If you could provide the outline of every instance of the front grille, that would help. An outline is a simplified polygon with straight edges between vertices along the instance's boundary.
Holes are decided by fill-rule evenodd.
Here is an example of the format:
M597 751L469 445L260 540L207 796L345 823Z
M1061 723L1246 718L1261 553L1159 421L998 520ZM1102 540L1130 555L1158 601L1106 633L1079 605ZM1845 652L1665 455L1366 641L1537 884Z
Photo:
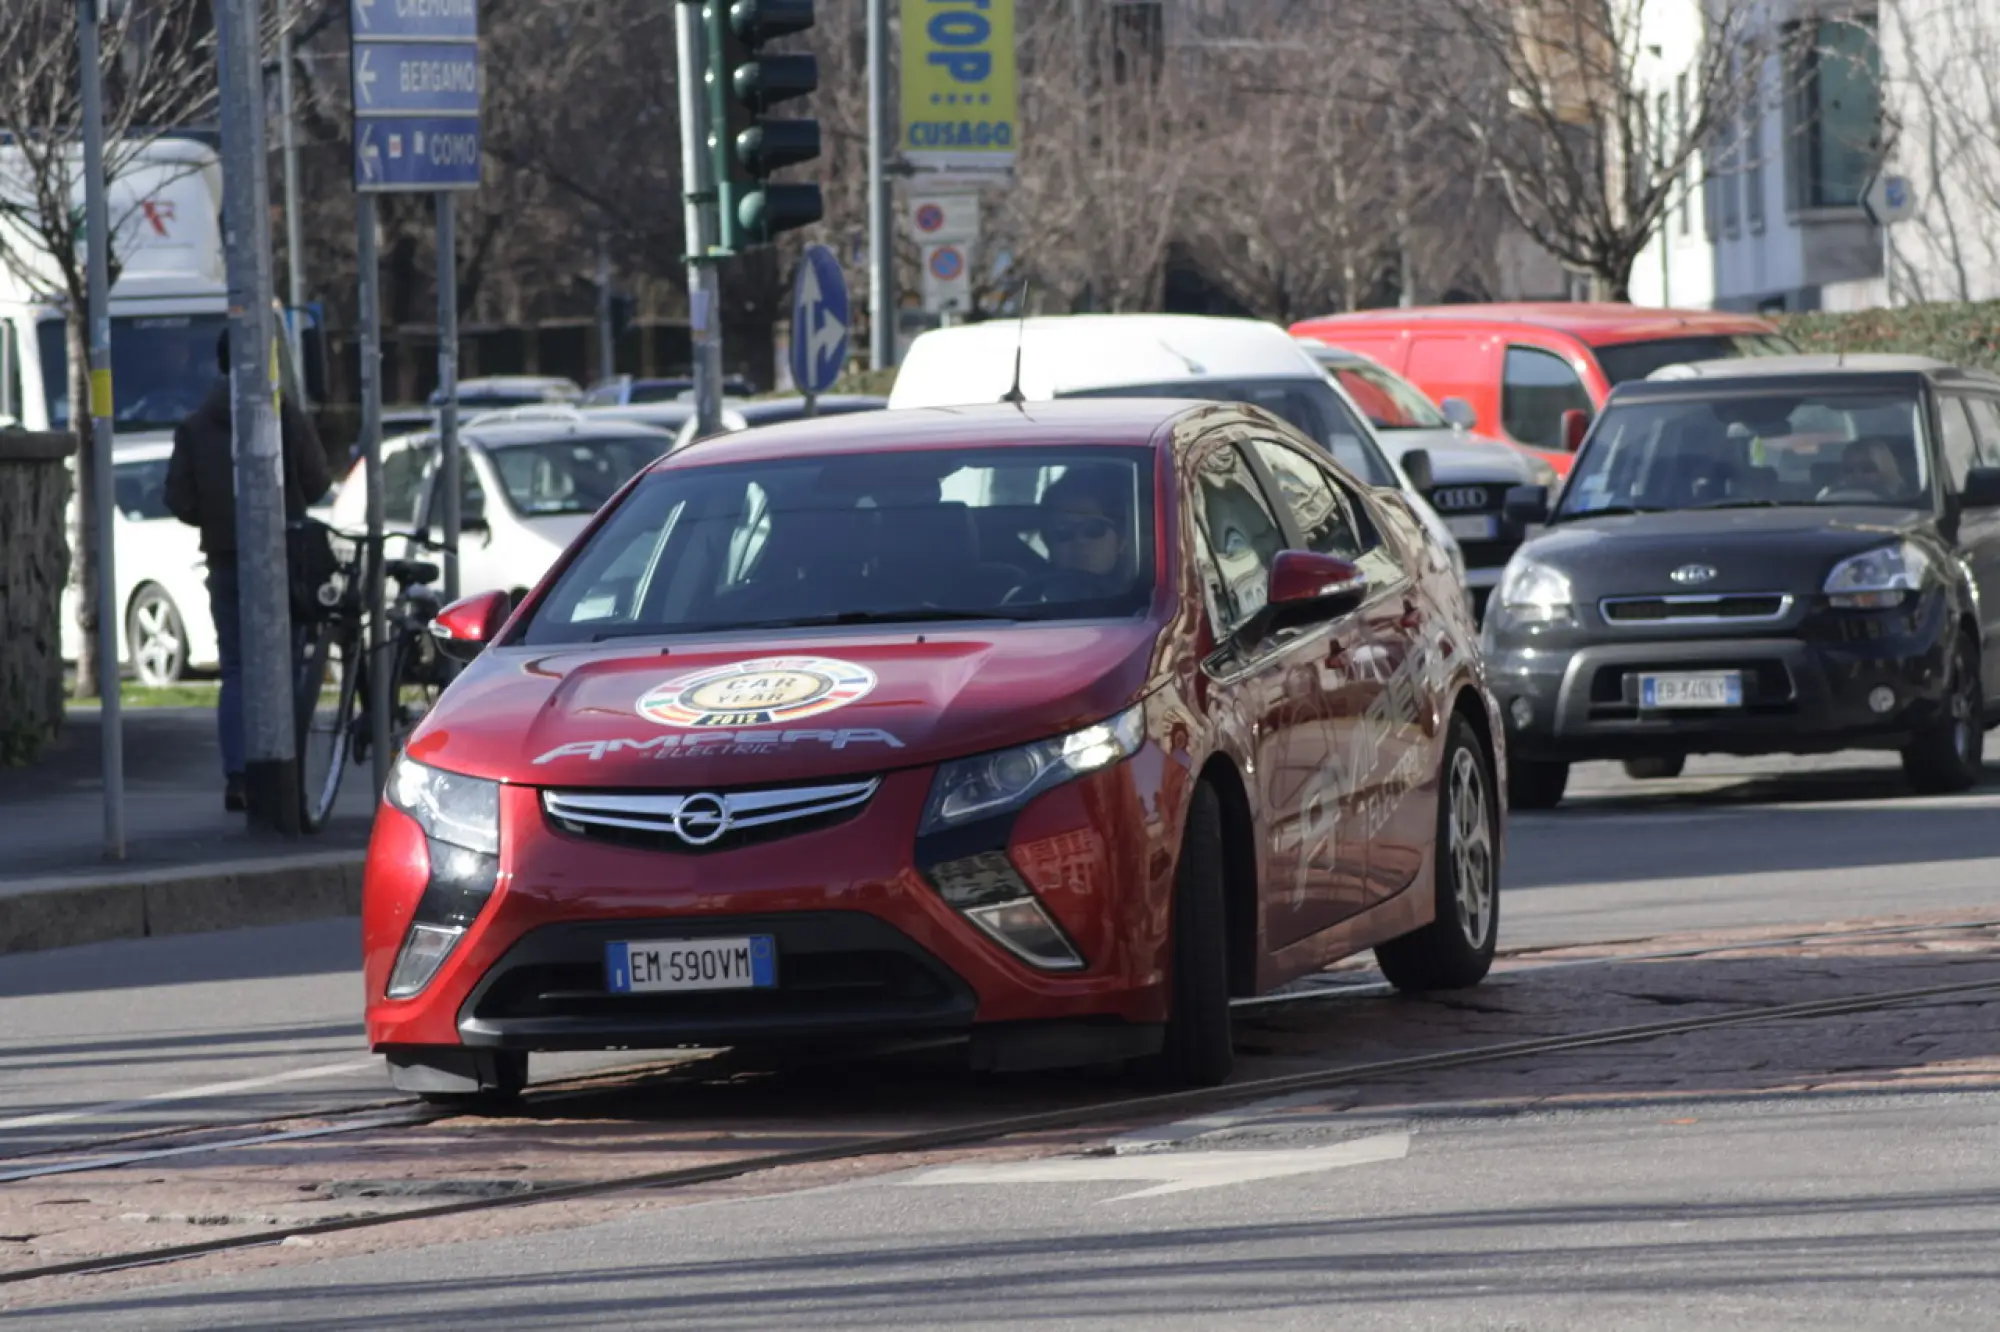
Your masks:
M607 993L603 959L535 963L508 968L481 997L474 1011L481 1019L652 1019L666 1021L773 1019L816 1016L830 1010L877 1007L923 1011L951 1000L951 990L935 975L907 953L885 949L781 956L776 989L652 994ZM670 938L679 932L665 922L636 929L632 933Z
M727 850L832 826L857 815L879 786L879 778L864 781L778 789L668 794L547 790L543 794L543 808L552 825L563 833L637 848L679 852L709 852Z
M1776 621L1784 618L1792 607L1792 596L1785 594L1729 594L1607 598L1600 601L1600 610L1607 623L1618 625L1650 624L1751 623Z
M1592 721L1636 720L1640 715L1641 675L1696 671L1736 671L1742 674L1744 707L1725 711L1730 715L1755 715L1787 712L1797 707L1797 690L1788 668L1780 660L1751 658L1653 664L1613 663L1596 668L1589 681L1589 716ZM1703 709L1671 715L1698 718L1714 715Z

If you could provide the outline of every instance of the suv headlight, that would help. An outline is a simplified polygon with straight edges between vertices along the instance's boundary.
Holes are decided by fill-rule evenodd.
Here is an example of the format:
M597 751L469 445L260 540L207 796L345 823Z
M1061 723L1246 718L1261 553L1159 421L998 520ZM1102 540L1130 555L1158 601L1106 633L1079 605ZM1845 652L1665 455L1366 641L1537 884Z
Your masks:
M1143 705L1136 705L1108 720L1068 734L1009 749L945 763L936 773L920 836L1020 808L1036 796L1060 784L1119 762L1137 752L1144 738Z
M1932 562L1922 549L1913 543L1905 541L1850 556L1834 566L1823 587L1830 604L1835 607L1880 609L1900 605L1908 593L1921 589L1932 568Z
M1567 576L1546 564L1518 555L1507 565L1495 598L1509 618L1519 624L1548 624L1569 621L1572 617L1573 588Z
M497 883L499 843L499 783L420 765L404 756L397 759L384 792L387 803L412 818L426 834L430 875L386 989L389 998L407 998L419 992L429 983L484 906Z

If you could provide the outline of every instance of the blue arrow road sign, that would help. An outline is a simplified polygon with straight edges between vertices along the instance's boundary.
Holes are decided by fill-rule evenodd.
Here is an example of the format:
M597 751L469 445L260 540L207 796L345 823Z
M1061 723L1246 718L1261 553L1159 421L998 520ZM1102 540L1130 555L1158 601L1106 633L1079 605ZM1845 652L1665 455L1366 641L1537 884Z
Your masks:
M473 188L480 183L482 137L480 120L476 117L402 116L360 119L355 128L355 187L364 192L426 191Z
M478 36L478 0L350 0L350 26L355 41L421 39L471 41Z
M847 358L851 315L847 286L836 255L825 245L813 244L805 248L798 266L791 317L790 368L794 382L803 393L823 394L838 378Z
M476 114L479 109L479 56L477 43L393 42L355 43L351 59L354 107L357 116L392 114Z

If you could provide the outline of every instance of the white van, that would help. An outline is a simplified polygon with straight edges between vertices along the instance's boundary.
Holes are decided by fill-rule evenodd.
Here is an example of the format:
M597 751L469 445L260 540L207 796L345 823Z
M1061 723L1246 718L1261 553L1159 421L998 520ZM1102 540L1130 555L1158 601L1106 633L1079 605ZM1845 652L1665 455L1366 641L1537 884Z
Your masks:
M1279 326L1252 320L1181 315L1109 314L998 320L926 331L910 344L888 398L890 410L1000 402L1015 385L1017 363L1021 395L1030 402L1077 397L1166 397L1243 402L1266 409L1320 443L1334 459L1366 484L1400 489L1464 582L1466 569L1458 541L1420 493L1429 476L1414 477L1381 448L1363 414L1304 348Z

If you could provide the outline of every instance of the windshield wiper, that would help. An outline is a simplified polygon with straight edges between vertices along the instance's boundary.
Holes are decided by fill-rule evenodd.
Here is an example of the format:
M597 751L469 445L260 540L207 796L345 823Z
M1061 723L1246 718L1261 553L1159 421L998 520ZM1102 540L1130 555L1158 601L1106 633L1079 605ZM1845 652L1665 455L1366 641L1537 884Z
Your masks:
M678 635L696 633L754 631L856 625L964 621L1012 622L1025 617L1000 612L962 609L912 609L890 611L851 611L822 615L738 621L722 621L668 625L630 625L601 631L592 636L592 643L627 637Z
M1689 506L1694 509L1705 510L1748 508L1785 507L1784 502L1766 498L1733 498Z
M1666 506L1642 506L1626 504L1618 504L1575 510L1566 510L1554 516L1558 519L1578 519L1662 512L1668 511Z

